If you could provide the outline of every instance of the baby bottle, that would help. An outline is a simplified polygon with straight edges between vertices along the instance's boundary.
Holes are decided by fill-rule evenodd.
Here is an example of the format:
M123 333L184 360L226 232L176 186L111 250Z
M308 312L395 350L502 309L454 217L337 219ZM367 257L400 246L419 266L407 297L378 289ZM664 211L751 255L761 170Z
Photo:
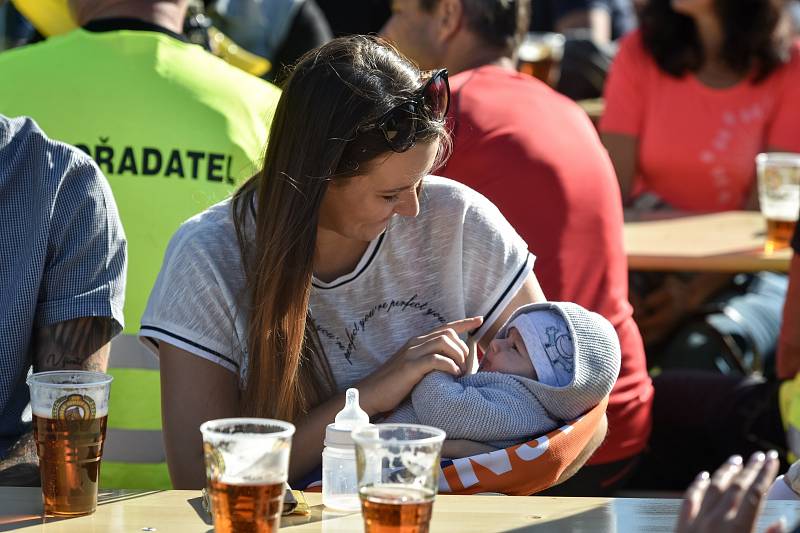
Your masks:
M351 388L346 391L346 400L344 408L336 415L334 423L327 426L322 457L322 500L324 505L329 508L345 511L360 511L360 506L357 483L355 450L353 441L351 437L351 431L369 423L369 415L359 407L359 394L357 389Z

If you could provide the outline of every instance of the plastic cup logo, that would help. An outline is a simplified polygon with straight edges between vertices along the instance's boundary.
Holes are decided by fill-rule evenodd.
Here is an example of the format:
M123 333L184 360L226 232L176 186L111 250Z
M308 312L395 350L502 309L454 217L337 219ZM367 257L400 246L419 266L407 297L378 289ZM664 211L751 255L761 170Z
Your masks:
M218 479L224 475L225 471L225 461L222 453L220 449L215 447L210 443L207 442L203 444L206 464L210 478L214 479Z
M89 396L78 394L70 394L56 399L52 408L52 418L58 420L76 421L83 420L91 420L96 418L96 406L94 400Z

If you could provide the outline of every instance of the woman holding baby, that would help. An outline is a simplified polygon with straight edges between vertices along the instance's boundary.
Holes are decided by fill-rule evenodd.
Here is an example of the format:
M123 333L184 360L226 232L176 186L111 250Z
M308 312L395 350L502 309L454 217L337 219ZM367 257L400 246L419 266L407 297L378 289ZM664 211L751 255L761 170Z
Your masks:
M427 373L436 370L459 376L475 368L467 342L475 341L483 350L515 308L545 299L533 273L534 256L496 208L476 192L446 179L428 176L447 154L448 138L444 121L450 99L446 70L423 74L393 48L377 38L358 36L335 40L305 55L288 78L272 124L264 167L231 198L187 221L173 237L142 322L141 336L160 357L164 430L170 474L175 488L200 488L205 482L198 425L209 419L238 416L276 417L293 422L296 427L289 480L299 480L319 464L325 428L344 403L343 390L354 385L360 389L363 408L372 416L395 409ZM602 424L565 467L568 475L582 465L606 433Z

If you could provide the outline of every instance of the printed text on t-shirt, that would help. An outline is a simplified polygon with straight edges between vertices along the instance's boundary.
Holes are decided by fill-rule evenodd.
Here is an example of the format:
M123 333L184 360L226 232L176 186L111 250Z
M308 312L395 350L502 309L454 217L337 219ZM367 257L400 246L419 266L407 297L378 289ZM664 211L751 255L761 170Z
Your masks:
M447 320L437 311L429 306L429 302L417 302L418 294L415 294L407 300L388 300L376 305L366 313L361 319L353 322L351 327L346 330L345 334L347 338L346 343L339 337L323 326L317 324L317 331L326 338L336 343L336 346L342 351L345 358L348 362L352 364L351 357L356 347L356 341L359 333L365 331L367 323L379 312L383 310L387 314L393 311L405 311L414 310L423 311L425 316L431 316L441 324L447 323Z

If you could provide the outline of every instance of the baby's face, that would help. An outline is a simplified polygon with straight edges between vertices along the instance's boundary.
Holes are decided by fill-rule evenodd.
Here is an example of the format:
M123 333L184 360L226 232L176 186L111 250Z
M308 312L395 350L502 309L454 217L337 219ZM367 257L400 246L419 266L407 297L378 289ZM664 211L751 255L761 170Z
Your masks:
M481 365L480 370L485 371L491 371L512 374L536 380L536 374L532 363L521 336L516 328L511 328L505 339L497 338L491 341L489 348L484 355Z

